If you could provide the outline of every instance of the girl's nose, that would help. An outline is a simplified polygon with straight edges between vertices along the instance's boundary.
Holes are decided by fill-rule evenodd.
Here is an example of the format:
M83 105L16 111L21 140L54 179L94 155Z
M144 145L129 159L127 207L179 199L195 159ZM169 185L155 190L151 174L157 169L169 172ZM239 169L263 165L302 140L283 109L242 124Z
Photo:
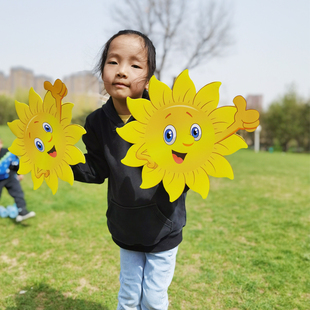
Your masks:
M127 71L124 67L120 67L117 73L117 76L122 78L126 78L127 76Z

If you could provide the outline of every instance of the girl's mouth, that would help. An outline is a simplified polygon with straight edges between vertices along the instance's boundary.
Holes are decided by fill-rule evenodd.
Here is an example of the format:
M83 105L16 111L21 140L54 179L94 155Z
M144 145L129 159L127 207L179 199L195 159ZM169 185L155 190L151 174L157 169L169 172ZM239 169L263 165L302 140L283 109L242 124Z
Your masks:
M124 88L128 87L128 85L121 83L114 83L113 85L118 88Z

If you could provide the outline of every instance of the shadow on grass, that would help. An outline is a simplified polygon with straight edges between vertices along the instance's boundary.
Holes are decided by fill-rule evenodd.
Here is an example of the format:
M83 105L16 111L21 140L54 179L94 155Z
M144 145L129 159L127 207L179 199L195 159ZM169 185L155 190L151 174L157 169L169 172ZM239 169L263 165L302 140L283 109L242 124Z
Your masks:
M97 303L76 298L69 297L65 297L61 292L56 290L45 283L41 283L37 285L32 287L26 287L22 290L26 292L23 294L16 294L15 301L17 306L9 306L4 310L32 310L36 309L45 310L68 310L66 309L75 310L109 310L107 307Z

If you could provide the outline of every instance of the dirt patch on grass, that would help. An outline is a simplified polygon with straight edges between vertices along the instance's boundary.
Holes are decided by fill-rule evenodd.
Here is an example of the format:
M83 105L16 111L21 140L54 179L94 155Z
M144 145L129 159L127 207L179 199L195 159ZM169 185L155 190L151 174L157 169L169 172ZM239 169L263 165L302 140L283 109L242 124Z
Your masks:
M51 250L48 250L41 254L43 255L40 255L40 259L45 260L47 260L49 257L50 259L50 257L54 251L55 250L49 249Z
M87 288L90 292L91 293L96 292L94 291L99 291L99 288L95 287L90 285L88 281L84 278L82 278L79 280L80 286L76 288L76 291L80 292L85 288Z
M17 259L15 258L11 258L4 254L0 256L0 260L5 263L9 265L8 269L11 269L17 266L18 264Z
M19 244L19 239L13 239L11 243L12 243L13 246L18 246Z
M256 246L256 243L247 241L247 239L243 236L239 236L236 240L239 242L247 245Z

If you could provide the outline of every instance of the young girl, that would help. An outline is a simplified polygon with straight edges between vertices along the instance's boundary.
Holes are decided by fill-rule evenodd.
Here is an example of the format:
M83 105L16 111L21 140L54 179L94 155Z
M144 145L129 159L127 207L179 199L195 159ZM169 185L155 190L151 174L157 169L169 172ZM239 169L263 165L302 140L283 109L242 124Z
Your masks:
M72 167L74 172L75 180L91 183L102 183L108 177L108 197L107 224L113 240L120 248L120 290L118 296L118 309L156 309L163 310L168 308L168 296L167 292L173 276L178 246L182 240L182 229L186 222L185 199L186 193L182 194L180 198L172 203L169 202L169 197L161 183L155 187L148 189L141 189L141 167L128 167L121 163L131 145L118 136L115 129L133 120L126 104L126 98L148 98L147 91L148 83L155 70L155 49L152 43L146 36L139 32L130 30L124 30L113 36L106 44L98 65L106 90L110 96L109 100L100 108L89 115L86 120L85 128L87 133L82 137L87 149L86 164L79 164Z

